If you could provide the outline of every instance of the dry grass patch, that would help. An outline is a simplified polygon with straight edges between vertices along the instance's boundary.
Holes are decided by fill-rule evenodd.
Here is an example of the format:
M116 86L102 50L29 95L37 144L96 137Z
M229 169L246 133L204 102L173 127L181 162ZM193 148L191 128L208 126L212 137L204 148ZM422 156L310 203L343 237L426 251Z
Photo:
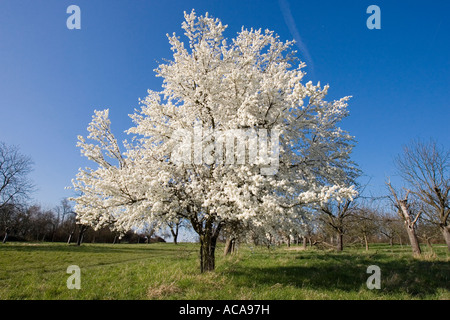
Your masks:
M169 284L161 284L155 287L150 286L147 290L147 298L150 299L163 299L168 297L174 294L178 294L182 292L182 289L177 286L175 282L175 281Z
M292 246L290 247L285 248L285 250L290 251L303 251L308 250L303 247L299 246Z

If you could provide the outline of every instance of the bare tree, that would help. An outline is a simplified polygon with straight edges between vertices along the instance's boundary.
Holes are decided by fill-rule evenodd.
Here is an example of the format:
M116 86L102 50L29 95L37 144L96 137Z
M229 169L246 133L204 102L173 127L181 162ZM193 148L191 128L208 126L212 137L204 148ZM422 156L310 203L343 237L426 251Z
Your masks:
M15 205L11 204L6 204L2 206L0 206L0 223L1 229L4 233L2 243L6 243L9 237L12 230L16 227L17 215L17 208Z
M0 207L0 230L4 231L3 239L3 243L6 243L11 236L15 240L36 240L35 233L40 221L37 219L41 213L41 210L39 206L27 206L23 204L13 203L9 203Z
M75 214L69 200L67 198L63 198L61 201L59 206L57 206L56 210L58 214L61 214L61 224L63 224L66 218L66 216L73 215Z
M408 190L405 195L401 198L397 195L397 191L393 188L390 182L386 182L392 196L391 199L395 208L396 208L398 215L404 223L409 239L412 249L414 255L420 255L421 253L420 245L419 244L416 233L416 224L422 212L414 212L413 207L409 201L410 190Z
M76 220L76 214L74 211L70 202L67 198L63 198L60 203L55 209L56 217L60 227L59 227L61 235L59 236L62 238L68 235L67 242L69 245L72 240L77 227Z
M354 211L351 217L350 225L353 233L360 239L364 241L365 249L367 252L369 249L369 238L375 234L379 229L378 218L376 210L368 206L360 205Z
M393 246L395 237L398 237L401 244L401 238L404 233L404 229L402 223L399 219L397 215L393 216L390 213L382 212L378 214L379 232L389 240L390 246Z
M30 158L21 154L16 146L9 146L2 142L0 142L0 198L1 224L5 234L3 239L3 243L6 242L10 233L16 231L18 225L16 219L23 216L22 214L18 214L20 205L22 203L28 198L34 187L28 177L28 176L32 169L32 162Z
M186 220L182 218L178 218L176 221L172 221L167 223L167 225L173 238L173 241L175 245L178 244L178 239L180 228L189 228L189 225Z
M415 141L404 147L403 153L396 158L396 164L400 175L407 183L411 191L422 203L424 213L430 221L438 225L443 235L449 251L450 251L450 224L449 220L450 208L450 151L438 146L435 141L431 140L426 143L419 141Z
M433 251L432 247L432 243L433 239L439 239L442 235L442 234L439 229L439 227L435 224L426 219L420 219L419 224L418 222L417 233L418 237L426 243L429 248Z
M26 199L33 190L34 186L29 180L28 176L32 169L32 162L30 158L20 153L17 147L13 146L9 146L2 142L0 142L0 207Z
M336 235L337 241L336 249L339 251L343 251L343 237L346 230L346 222L348 218L352 211L352 207L351 205L353 202L349 200L345 200L344 202L332 201L321 205L319 209L320 217L319 219L326 225L332 229Z

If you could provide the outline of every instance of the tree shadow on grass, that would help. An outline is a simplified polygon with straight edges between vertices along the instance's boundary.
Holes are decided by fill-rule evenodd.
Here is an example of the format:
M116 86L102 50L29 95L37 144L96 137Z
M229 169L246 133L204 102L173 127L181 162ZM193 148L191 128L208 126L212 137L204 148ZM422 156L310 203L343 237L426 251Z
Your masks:
M151 244L143 244L139 245L135 244L93 244L89 243L78 246L76 244L52 243L13 243L15 244L0 245L0 252L37 253L35 252L62 254L69 253L78 254L76 253L87 254L129 254L133 255L140 254L149 254L153 256L182 255L187 251L192 252L197 249L180 244L176 246L171 245Z
M250 266L239 266L231 272L233 276L240 279L240 283L248 282L250 286L255 283L268 286L283 285L299 288L303 288L327 290L338 290L357 293L362 289L366 288L366 281L373 273L367 273L368 266L377 265L381 271L381 292L388 294L406 294L414 298L421 298L435 294L441 289L450 292L450 263L442 260L425 260L410 258L404 258L394 259L382 253L374 256L330 253L331 254L307 255L301 255L281 266L254 267Z

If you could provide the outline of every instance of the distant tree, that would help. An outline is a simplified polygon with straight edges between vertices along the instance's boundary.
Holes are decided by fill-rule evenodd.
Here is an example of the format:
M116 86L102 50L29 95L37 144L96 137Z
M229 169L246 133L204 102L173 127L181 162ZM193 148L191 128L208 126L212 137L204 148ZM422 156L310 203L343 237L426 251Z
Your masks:
M55 218L53 214L50 210L43 210L40 205L32 205L26 209L29 219L30 228L28 232L29 232L28 240L39 241L51 240L51 235L54 230Z
M61 224L63 224L65 220L69 215L73 215L74 213L72 206L67 198L63 198L60 203L55 209L57 216L60 216L61 222L60 220Z
M310 248L312 245L312 239L314 235L314 230L316 230L318 225L317 221L315 219L311 219L305 223L302 227L301 236L303 249L306 251L308 243Z
M420 219L420 220L417 227L417 234L419 238L420 239L426 243L428 247L432 250L432 241L436 239L437 241L437 239L441 240L442 236L442 234L440 231L439 226L434 223L433 223L426 219Z
M28 157L20 153L18 147L14 146L9 146L2 142L0 142L0 208L8 204L15 203L20 203L28 198L34 187L28 176L32 169L32 160Z
M10 203L5 205L0 208L0 223L1 227L4 232L3 243L10 239L19 240L26 240L33 239L35 228L35 219L37 215L35 216L33 211L33 207L27 207L23 205L19 205Z
M0 224L4 232L3 243L7 241L10 234L18 228L16 218L20 217L19 213L22 205L28 198L34 187L28 176L32 169L32 160L28 157L20 153L18 147L14 146L9 146L0 141Z
M59 241L65 240L69 245L71 242L74 234L76 230L76 215L70 202L67 198L63 198L58 206L55 207L54 212L55 210L56 219L58 222L58 228L59 238L58 236Z
M12 231L16 228L17 221L17 217L18 207L11 203L9 204L4 204L4 205L0 207L0 223L1 229L4 233L2 241L4 243L6 243Z
M370 250L369 249L369 239L379 231L378 218L376 209L370 207L365 205L360 205L353 213L351 217L350 227L352 231L355 235L363 240L365 247L366 251Z
M392 214L386 212L382 212L378 214L378 218L379 232L389 240L390 247L394 244L394 239L397 238L401 241L399 242L402 243L401 239L404 232L403 221L401 221L397 215L393 216Z
M365 185L358 184L354 181L359 177L361 177L361 171L357 170L353 175L349 175L346 180L346 185L356 185L356 189L359 194L355 197L350 199L334 198L315 206L315 208L318 213L317 219L319 220L322 226L322 231L329 235L331 245L335 247L337 251L342 251L344 248L344 236L350 228L352 214L353 216L360 205L360 198L365 190ZM322 241L324 245L329 245L326 241Z
M189 223L183 218L179 217L171 221L169 221L166 223L172 236L174 244L178 244L178 240L179 232L181 228L189 228Z
M449 251L450 251L450 221L449 217L450 213L450 150L440 147L435 141L431 140L428 142L414 141L403 148L403 153L398 156L396 160L396 164L400 175L408 185L409 190L420 200L423 206L422 210L427 217L429 221L439 226Z
M334 200L321 205L319 210L320 214L320 218L324 224L325 224L333 230L335 234L337 241L336 249L339 251L342 251L344 247L344 243L343 238L346 230L348 218L352 212L352 200L346 200L342 202L336 201Z
M239 221L235 220L237 221L231 222L224 227L222 231L222 236L225 240L224 255L229 255L234 253L236 249L237 243L240 241L245 241L245 238L249 236L249 241L250 239L255 240L251 238L251 234L249 228ZM256 234L252 235L256 237Z

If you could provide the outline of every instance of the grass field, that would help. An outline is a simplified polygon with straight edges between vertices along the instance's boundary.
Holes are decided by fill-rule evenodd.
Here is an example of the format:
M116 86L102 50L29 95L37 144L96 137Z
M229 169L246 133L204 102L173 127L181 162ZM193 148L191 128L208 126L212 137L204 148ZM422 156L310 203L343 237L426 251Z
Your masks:
M265 248L253 248L243 245L234 256L222 257L222 246L216 250L216 272L199 274L198 244L183 244L175 245L166 243L154 244L84 244L80 247L57 243L8 243L0 245L0 299L122 299L129 300L152 299L201 299L262 300L323 299L450 299L450 258L445 246L434 246L434 253L425 251L422 257L413 259L409 247L375 245L367 252L359 248L347 248L344 252L322 251L311 249L303 251L295 247L282 247L269 250ZM365 283L369 276L366 272L368 265L378 265L381 270L381 289L369 290ZM66 283L70 275L66 273L68 265L79 265L81 272L81 289L68 289Z

